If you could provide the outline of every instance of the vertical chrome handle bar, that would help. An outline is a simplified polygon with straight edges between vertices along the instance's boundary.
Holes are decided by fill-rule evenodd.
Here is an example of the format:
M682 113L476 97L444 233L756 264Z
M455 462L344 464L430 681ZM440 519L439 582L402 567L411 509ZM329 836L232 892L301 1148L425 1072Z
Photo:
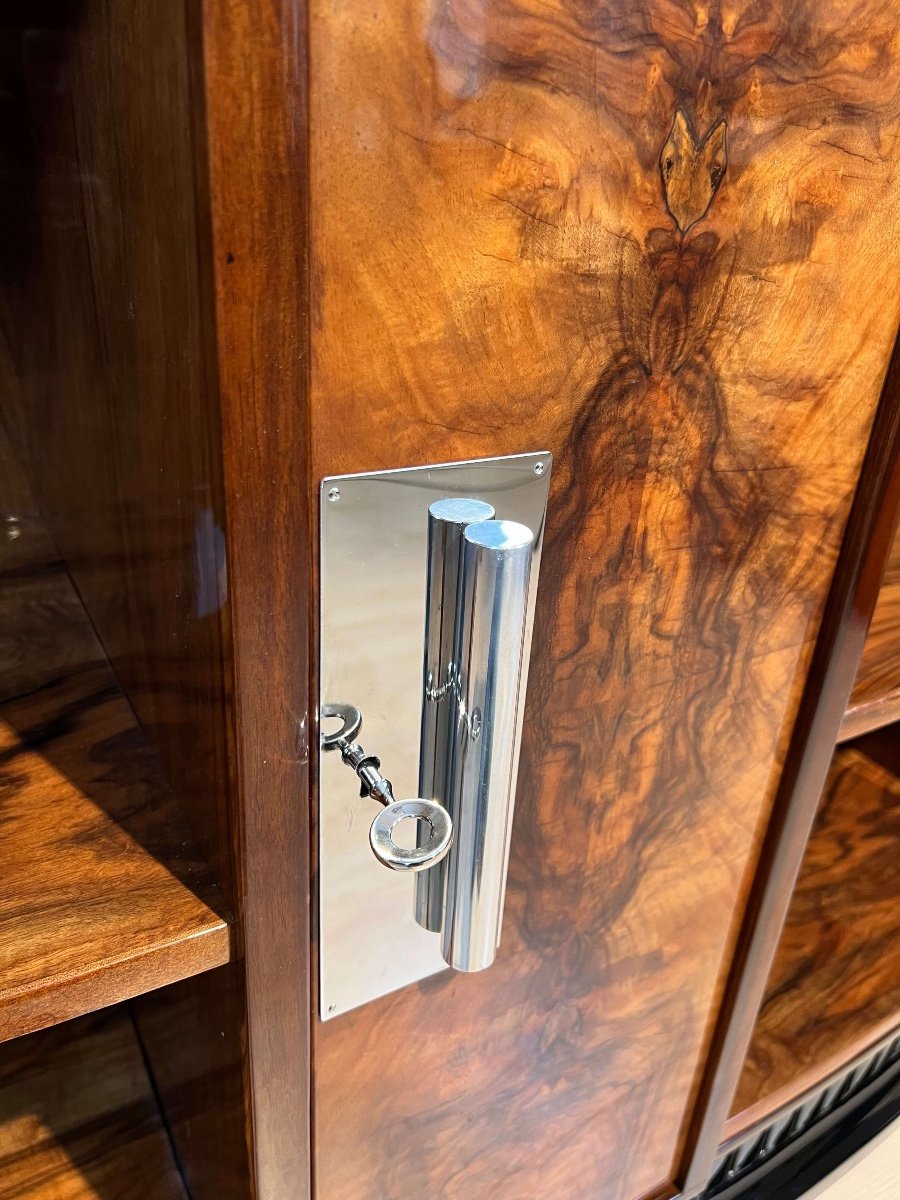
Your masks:
M516 522L492 520L472 525L465 531L457 635L459 704L451 766L451 815L455 813L457 847L449 862L446 905L442 933L442 955L449 965L461 971L479 971L493 964L500 938L514 803L519 737L519 707L528 589L534 538L532 530Z
M489 520L496 514L493 506L483 501L464 498L439 500L429 506L425 643L418 793L451 809L450 780L451 756L457 710L457 673L455 656L464 531L473 523ZM415 917L421 926L433 932L441 932L447 881L447 859L441 864L419 875L416 882Z

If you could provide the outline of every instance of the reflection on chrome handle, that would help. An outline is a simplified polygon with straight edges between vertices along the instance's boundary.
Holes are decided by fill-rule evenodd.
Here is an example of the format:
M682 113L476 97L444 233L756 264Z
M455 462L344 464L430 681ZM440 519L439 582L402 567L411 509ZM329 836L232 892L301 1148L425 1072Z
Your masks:
M534 538L533 530L514 522L494 519L494 508L480 500L440 500L429 509L428 576L419 783L419 793L448 809L454 832L454 846L446 860L417 878L415 918L422 927L442 934L442 955L450 966L463 971L480 971L493 963L500 936L514 798L525 629Z
M494 518L494 508L486 502L464 498L435 501L429 508L425 647L418 793L450 809L450 760L457 707L454 645L462 559L463 535L468 525ZM433 932L441 932L448 865L445 859L440 865L419 875L416 882L415 916L420 925Z
M465 531L456 632L457 707L451 760L450 811L454 827L454 848L450 856L442 932L442 954L447 964L461 971L479 971L492 965L500 939L516 781L514 776L520 731L518 720L527 602L534 536L527 526L500 519L471 524Z

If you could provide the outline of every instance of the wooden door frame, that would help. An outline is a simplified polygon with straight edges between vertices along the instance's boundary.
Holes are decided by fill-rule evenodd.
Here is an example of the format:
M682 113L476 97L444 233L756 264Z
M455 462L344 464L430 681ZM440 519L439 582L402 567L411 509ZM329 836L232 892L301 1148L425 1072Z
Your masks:
M233 839L246 1005L244 1044L245 1113L254 1193L261 1200L301 1200L311 1194L310 1123L310 708L311 502L309 490L306 47L306 9L301 0L187 0L199 43L193 56L202 79L194 91L204 106L212 262L227 527L233 673L234 773Z

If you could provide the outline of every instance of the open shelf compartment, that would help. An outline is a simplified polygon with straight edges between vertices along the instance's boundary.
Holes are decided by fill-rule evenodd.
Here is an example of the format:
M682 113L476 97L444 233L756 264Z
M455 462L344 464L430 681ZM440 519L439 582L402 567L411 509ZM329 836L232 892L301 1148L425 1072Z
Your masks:
M900 835L900 779L897 774L900 728L892 727L836 749L814 829L810 838L724 1136L726 1140L766 1120L900 1027Z
M205 878L205 866L196 857L179 808L109 666L69 576L33 507L13 456L0 452L3 486L0 501L0 727L0 1041L22 1035L225 963L229 957L230 932L216 891Z
M840 739L844 741L900 720L900 529L898 529L891 549L848 706L841 728Z

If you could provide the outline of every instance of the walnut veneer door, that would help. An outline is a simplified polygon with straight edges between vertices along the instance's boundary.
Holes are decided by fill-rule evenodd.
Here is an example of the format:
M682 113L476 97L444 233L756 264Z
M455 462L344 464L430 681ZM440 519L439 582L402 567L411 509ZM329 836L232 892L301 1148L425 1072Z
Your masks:
M897 325L899 70L897 5L879 0L761 0L760 4L566 0L312 0L310 7L311 401L313 476L550 448L555 458L529 687L503 943L495 966L474 976L447 972L314 1028L314 1139L317 1200L627 1199L675 1191L699 1079Z

